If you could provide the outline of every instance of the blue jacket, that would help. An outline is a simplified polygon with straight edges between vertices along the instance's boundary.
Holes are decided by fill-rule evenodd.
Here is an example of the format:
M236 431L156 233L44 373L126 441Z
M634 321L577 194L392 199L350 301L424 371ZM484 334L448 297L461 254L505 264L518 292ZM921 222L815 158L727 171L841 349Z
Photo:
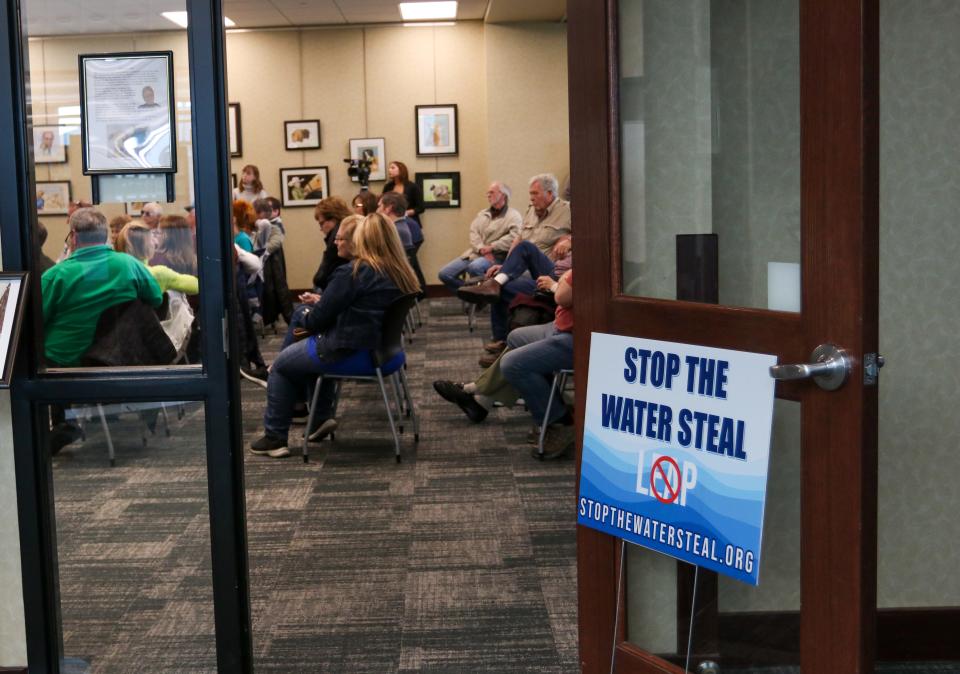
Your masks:
M305 317L305 327L315 336L315 355L323 360L338 360L357 350L378 348L381 342L383 316L388 306L402 295L401 291L388 276L378 273L366 264L361 263L355 277L353 273L356 262L339 266L334 272L320 300Z

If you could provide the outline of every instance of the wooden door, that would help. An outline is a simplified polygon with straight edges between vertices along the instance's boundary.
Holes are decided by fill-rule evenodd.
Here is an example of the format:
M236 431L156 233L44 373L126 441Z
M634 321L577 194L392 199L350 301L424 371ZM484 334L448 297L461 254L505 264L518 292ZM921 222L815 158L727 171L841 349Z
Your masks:
M804 674L872 672L875 647L876 545L876 443L877 389L864 381L863 356L877 352L878 216L878 5L870 0L798 0L783 7L796 18L796 129L766 129L738 140L718 126L718 119L734 119L715 114L727 83L716 83L713 63L692 68L690 80L711 98L704 108L711 124L703 133L713 147L709 157L682 151L683 133L670 154L656 154L654 148L666 117L640 128L648 161L674 162L682 174L684 162L699 161L715 176L723 151L741 140L759 149L779 132L797 134L797 206L784 207L785 219L798 219L797 259L801 281L800 311L790 313L747 304L724 306L648 296L634 282L624 252L643 244L647 270L671 260L655 247L649 228L637 238L636 213L649 213L654 196L663 204L698 198L687 190L645 197L625 188L625 166L637 158L624 151L622 108L624 104L624 48L637 49L643 64L631 74L640 88L655 77L654 68L670 62L673 43L663 39L657 52L647 43L679 25L701 39L705 24L711 39L705 49L715 62L730 55L722 47L725 17L735 13L747 28L743 40L758 35L760 15L776 3L697 0L666 3L655 0L568 0L572 202L577 262L576 371L587 373L591 331L597 331L777 355L780 363L805 363L816 346L830 342L844 348L854 361L849 381L831 393L807 381L777 386L777 397L799 403L799 614L779 614L784 633L797 633L795 651ZM614 635L621 547L615 539L582 527L578 530L578 569L582 671L609 672L613 656L617 672L681 672L683 662L658 655L627 639L628 614ZM777 62L779 46L748 50L749 88L766 86L767 64ZM698 640L707 655L712 648L723 664L723 622L714 615L698 624ZM720 234L720 303L724 302L724 263L737 264L736 252L750 247L749 240ZM775 160L745 172L743 180L761 181L780 164ZM637 93L649 111L669 87ZM692 13L652 25L659 13L686 9ZM728 195L715 191L702 200L708 212ZM777 194L760 194L772 217L777 216ZM627 10L642 18L625 26L620 13ZM584 397L578 397L577 420L582 426ZM791 103L772 95L772 105Z

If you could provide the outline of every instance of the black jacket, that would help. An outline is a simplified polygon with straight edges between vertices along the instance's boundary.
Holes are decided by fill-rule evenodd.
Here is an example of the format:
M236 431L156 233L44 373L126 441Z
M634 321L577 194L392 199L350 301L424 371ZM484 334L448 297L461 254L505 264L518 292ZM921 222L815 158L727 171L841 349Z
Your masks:
M329 356L337 357L356 350L373 349L380 347L384 312L392 302L402 295L401 291L389 277L378 273L366 264L361 264L354 276L355 263L338 267L331 276L330 281L320 300L306 315L304 320L305 328L311 333L318 336L315 341L316 355L322 358Z
M334 271L339 267L349 262L349 260L339 256L336 245L334 241L339 229L339 223L325 236L325 243L326 247L323 254L320 265L313 278L313 285L314 289L325 290Z
M283 246L265 258L263 270L264 286L262 304L262 315L264 324L269 325L274 323L281 314L289 324L293 308L287 283L285 259Z
M403 194L407 202L407 209L413 209L416 213L412 216L408 216L415 220L419 224L421 224L420 216L425 209L421 190L415 182L408 181L404 183ZM394 184L392 180L388 180L384 187L384 194L393 190Z
M178 354L164 330L154 309L139 300L133 300L106 308L99 318L93 343L80 359L83 366L138 366L171 364Z

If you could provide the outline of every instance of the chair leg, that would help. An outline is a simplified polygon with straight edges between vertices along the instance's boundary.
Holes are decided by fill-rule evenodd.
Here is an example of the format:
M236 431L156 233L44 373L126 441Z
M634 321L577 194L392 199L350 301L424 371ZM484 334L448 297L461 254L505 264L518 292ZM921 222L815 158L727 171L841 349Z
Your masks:
M418 299L414 304L414 310L416 315L416 319L419 327L423 327L423 321L421 312L419 304L420 304Z
M404 424L403 420L404 414L404 400L402 396L397 373L394 373L388 377L392 385L393 393L393 399L395 406L396 417L398 422L398 428L401 435L404 431Z
M323 378L322 376L318 376L314 389L309 408L308 418L303 435L302 449L303 463L309 463L308 441L310 430L313 425L316 413L318 399Z
M115 452L105 415L102 404L98 403L97 408L104 433L107 442L109 463L111 467L115 466Z
M395 446L396 462L401 462L400 444L399 437L396 426L394 422L393 415L382 372L378 366L376 372L380 388L387 413L391 429L395 442Z
M538 458L543 460L544 456L544 442L548 421L560 378L564 375L558 372L554 374L549 398L542 422L538 446Z
M161 413L163 418L166 438L171 436L171 432L169 423L169 419L166 407L166 403L161 402Z
M399 378L403 390L407 408L407 414L412 417L414 430L414 441L419 442L419 421L409 389L406 374L402 367L399 371Z

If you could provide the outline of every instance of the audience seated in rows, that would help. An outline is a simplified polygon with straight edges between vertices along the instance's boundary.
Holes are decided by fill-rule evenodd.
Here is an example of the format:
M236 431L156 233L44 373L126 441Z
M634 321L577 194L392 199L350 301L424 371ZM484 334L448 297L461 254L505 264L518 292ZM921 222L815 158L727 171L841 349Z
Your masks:
M265 434L249 446L252 453L274 457L288 456L287 437L295 404L305 400L312 381L317 374L347 369L370 361L370 350L379 347L384 313L393 300L418 290L418 284L400 243L395 227L380 214L373 214L360 221L351 233L343 223L336 241L341 257L352 258L351 263L337 268L320 299L306 316L305 323L309 336L284 348L271 366L267 391L267 406L264 416ZM317 425L310 433L311 439L318 439L334 431L337 424L332 415L336 386L334 381L325 379L322 386L315 414Z
M440 281L454 293L464 283L460 276L465 274L469 277L481 277L493 265L502 263L519 232L522 220L521 213L509 205L511 194L510 187L499 181L495 181L489 187L485 195L490 207L480 211L471 223L469 233L470 247L457 258L445 265L439 272Z
M547 275L556 279L565 267L569 268L572 249L570 209L568 202L557 197L557 180L552 174L540 174L532 178L529 184L530 206L524 217L519 234L515 238L503 264L490 266L485 273L487 278L479 284L461 286L457 292L458 297L468 302L492 304L491 323L493 341L486 345L485 349L496 354L505 348L508 329L508 307L518 294L533 294L536 289L535 277ZM558 269L560 260L564 264Z
M560 400L551 407L550 418L544 419L555 371L573 368L573 273L571 268L557 282L546 276L538 278L538 287L554 292L557 305L554 323L517 328L508 334L506 347L497 360L475 383L461 384L441 379L434 382L434 388L445 399L458 405L472 421L479 422L486 418L489 409L495 401L511 405L521 396L537 424L547 424L544 442L544 458L556 458L570 451L573 441L573 418ZM531 438L535 444L540 434L534 433ZM531 453L540 456L536 446Z

